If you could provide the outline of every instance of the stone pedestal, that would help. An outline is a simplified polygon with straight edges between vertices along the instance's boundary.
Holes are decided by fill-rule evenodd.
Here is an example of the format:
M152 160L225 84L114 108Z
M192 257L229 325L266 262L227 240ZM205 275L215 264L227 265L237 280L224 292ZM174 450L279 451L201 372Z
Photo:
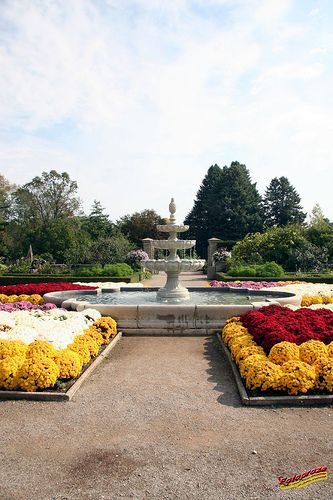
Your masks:
M149 259L154 259L154 249L153 242L154 240L150 238L146 238L142 240L143 244L143 249L148 255Z
M208 266L212 266L214 265L212 255L213 257L214 252L218 250L218 247L219 243L221 240L217 238L210 238L208 241L208 255L207 262Z
M215 277L216 270L215 265L213 261L213 255L215 251L217 251L220 240L221 239L215 238L210 238L208 241L208 248L207 269L207 279L214 279Z

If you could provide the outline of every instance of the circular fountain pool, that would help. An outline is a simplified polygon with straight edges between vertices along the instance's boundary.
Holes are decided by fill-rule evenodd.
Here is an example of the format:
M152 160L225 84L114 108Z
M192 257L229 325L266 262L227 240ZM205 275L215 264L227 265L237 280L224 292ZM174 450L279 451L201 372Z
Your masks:
M252 309L257 309L265 305L276 304L283 305L287 304L300 305L301 297L291 293L274 291L241 289L233 289L192 288L190 292L190 298L180 303L173 303L161 301L156 301L156 288L137 289L136 288L115 290L106 289L58 292L49 293L44 295L45 301L54 303L65 308L80 311L89 308L97 309L102 315L111 316L118 322L118 329L128 334L171 335L205 335L216 332L223 326L225 320L233 316L238 316Z
M229 305L234 304L247 305L251 302L255 301L278 300L282 298L292 298L294 295L290 293L280 292L262 291L243 289L237 289L233 290L225 289L190 289L189 297L184 300L172 299L156 299L156 292L159 288L141 289L133 289L107 291L103 290L99 293L93 293L89 294L89 303L93 305L99 304L122 305L142 305L146 304L155 305L171 304L194 305ZM82 293L73 291L70 295L70 298L79 302L87 301L87 294L82 295Z

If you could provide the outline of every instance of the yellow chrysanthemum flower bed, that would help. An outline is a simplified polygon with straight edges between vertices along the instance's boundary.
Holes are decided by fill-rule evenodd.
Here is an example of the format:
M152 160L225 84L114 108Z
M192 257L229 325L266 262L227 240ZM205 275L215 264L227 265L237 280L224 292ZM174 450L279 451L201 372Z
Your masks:
M117 332L117 324L115 320L113 318L109 317L104 317L100 318L94 322L93 327L95 329L102 335L103 339L103 344L105 344L109 343L110 339L111 338L115 336Z
M246 387L251 390L258 389L264 391L272 389L278 391L288 392L289 395L303 394L312 389L317 389L333 393L333 341L327 347L322 341L311 340L303 343L299 346L289 342L279 342L272 347L268 356L264 353L264 349L255 342L249 332L242 324L238 316L227 321L222 331L222 337L237 365L241 376L245 381Z
M21 356L13 356L11 357L6 357L0 361L0 388L8 390L14 390L18 388L18 384L16 375L19 369L24 362L25 358Z
M316 378L315 385L318 389L330 392L333 392L333 359L327 359L321 358L315 362L313 366L316 372Z
M115 320L106 317L98 320L81 335L76 336L73 342L64 349L56 349L46 341L37 340L28 345L20 341L0 340L0 389L11 390L35 391L39 389L53 388L58 379L70 379L79 376L84 365L90 361L91 357L95 357L103 344L107 344L117 333L117 326Z
M28 345L27 354L26 352L26 357L29 358L38 357L36 358L44 357L48 357L52 359L55 356L56 350L52 345L44 341L40 340L35 340L35 341Z
M294 360L295 361L300 359L299 346L295 344L290 342L284 341L285 342L280 342L274 345L271 349L268 356L269 360L277 365L281 365L286 362Z
M315 388L316 373L314 368L310 365L302 361L288 361L282 365L282 376L280 380L280 386L283 390L287 390L289 395L296 395L299 393L305 393L309 390Z
M222 337L225 343L229 348L230 345L230 341L234 340L237 337L241 337L245 335L250 335L245 327L241 324L240 320L232 322L227 322L223 329L222 333Z
M277 390L280 386L280 382L282 374L282 370L280 366L275 364L270 361L266 359L255 360L257 361L251 364L246 374L246 384L249 389L260 389L264 391L266 390L273 389Z
M94 339L87 335L80 335L76 336L74 342L68 346L68 348L79 354L82 358L83 362L89 362L91 357L95 357L98 353L100 347ZM90 358L86 360L88 356Z
M247 374L249 370L250 370L252 366L263 360L265 361L269 360L265 354L253 354L248 356L239 363L239 370L242 377L242 378L246 379Z
M59 368L60 372L59 374L59 378L64 379L69 379L77 377L81 373L83 365L82 359L79 354L69 349L60 349L62 350L57 350L54 359L55 362Z
M315 295L317 296L304 296L302 297L301 306L304 307L308 307L314 304L329 304L333 303L333 296Z
M333 341L331 343L330 341L330 345L329 343L327 347L328 356L329 358L333 358Z
M20 357L25 358L28 348L27 344L19 340L12 341L0 339L0 360L7 359L5 358L18 356Z
M247 358L252 355L257 354L261 355L266 357L264 350L261 346L255 345L250 345L248 346L242 347L235 356L235 360L238 365Z
M305 362L311 365L318 359L323 357L324 358L328 358L328 353L327 346L323 342L316 340L310 340L303 343L299 346L299 350L300 360Z
M17 295L10 295L0 294L0 302L3 303L11 303L23 301L26 301L36 305L40 305L44 304L44 300L42 296L38 294L26 295L27 294Z
M59 376L60 371L58 366L53 359L43 356L37 355L31 358L26 358L24 362L17 372L16 377L17 386L24 391L35 391L38 389L46 389L54 386Z

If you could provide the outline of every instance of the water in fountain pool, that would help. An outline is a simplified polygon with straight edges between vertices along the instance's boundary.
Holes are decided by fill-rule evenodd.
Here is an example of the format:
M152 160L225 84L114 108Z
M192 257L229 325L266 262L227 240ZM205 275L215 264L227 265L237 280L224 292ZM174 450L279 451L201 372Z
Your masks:
M144 290L131 290L110 292L104 292L97 294L83 294L73 292L70 297L79 301L86 301L92 304L110 304L117 305L124 304L128 305L157 304L172 304L181 303L185 305L199 305L203 304L210 305L228 305L233 304L246 305L254 301L264 301L268 299L272 300L293 295L282 292L270 292L247 290L243 290L231 291L222 289L216 290L211 290L191 291L188 299L179 301L174 299L156 300L156 290Z

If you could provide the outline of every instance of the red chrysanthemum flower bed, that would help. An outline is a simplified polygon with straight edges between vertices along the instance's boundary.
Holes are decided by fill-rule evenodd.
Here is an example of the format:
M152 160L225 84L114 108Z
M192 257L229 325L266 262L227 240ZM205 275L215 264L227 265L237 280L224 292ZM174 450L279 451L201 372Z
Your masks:
M318 340L329 344L333 339L333 312L327 309L320 309L314 310L306 308L301 308L295 311L283 306L272 305L263 308L245 313L241 318L241 322L248 330L257 344L261 345L268 354L272 346L279 342L286 341L294 343L298 345L311 339Z
M92 289L96 289L96 287L89 286L83 285L79 285L68 282L50 282L48 283L37 283L0 286L0 293L7 295L19 295L23 294L30 295L35 294L44 295L45 293L59 291Z

